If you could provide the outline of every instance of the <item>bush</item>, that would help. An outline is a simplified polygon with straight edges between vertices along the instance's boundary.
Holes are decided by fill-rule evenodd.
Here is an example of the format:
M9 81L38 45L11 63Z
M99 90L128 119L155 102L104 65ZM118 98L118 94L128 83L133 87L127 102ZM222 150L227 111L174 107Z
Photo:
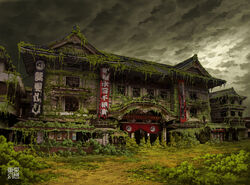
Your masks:
M137 175L142 176L147 179L156 180L162 182L167 182L170 184L178 184L209 185L219 185L236 184L238 179L249 169L248 163L249 157L249 153L242 150L237 153L229 155L221 154L207 154L204 156L197 159L202 160L203 164L200 168L196 168L191 164L186 161L182 163L178 166L174 168L169 168L158 165L150 166L143 166L139 169L131 170L130 171L135 173L137 177Z
M37 170L42 169L48 167L46 164L42 163L36 159L33 155L26 154L21 152L15 152L14 150L13 143L9 142L6 142L6 138L4 136L0 136L0 171L1 173L0 178L0 182L3 184L8 184L6 183L13 184L26 184L24 185L38 181L42 179L42 176L41 176L37 173L34 171ZM8 167L18 167L19 169L19 178L17 181L16 179L12 180L8 180Z

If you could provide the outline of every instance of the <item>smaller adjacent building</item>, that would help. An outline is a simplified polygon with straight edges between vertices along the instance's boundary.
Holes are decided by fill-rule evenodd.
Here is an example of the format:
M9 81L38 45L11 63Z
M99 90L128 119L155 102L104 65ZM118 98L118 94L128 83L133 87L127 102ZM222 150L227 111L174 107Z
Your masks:
M211 126L212 128L212 137L214 138L218 138L221 140L237 140L245 137L246 133L245 120L244 122L243 116L243 112L246 108L247 107L243 106L243 101L247 98L244 96L242 96L237 93L234 89L235 88L228 88L230 89L226 89L222 90L211 93L210 94L211 118L213 123L217 123Z
M15 66L13 65L10 57L3 46L0 46L0 132L7 137L9 131L5 129L12 126L16 122L16 118L19 116L20 104L20 99L24 94L25 93L24 86L20 77L16 71L15 70Z
M247 129L246 133L246 137L250 138L250 117L246 117L244 118L246 129Z

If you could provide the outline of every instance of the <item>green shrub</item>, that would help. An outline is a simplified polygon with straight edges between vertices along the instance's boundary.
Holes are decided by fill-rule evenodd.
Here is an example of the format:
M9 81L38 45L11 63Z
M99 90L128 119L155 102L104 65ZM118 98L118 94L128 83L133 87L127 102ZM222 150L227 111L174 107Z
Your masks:
M218 185L237 184L237 180L241 178L242 174L246 174L249 167L248 163L249 161L249 153L242 150L237 153L232 153L231 155L221 154L207 154L204 156L194 160L200 160L204 163L198 168L196 168L191 164L186 161L182 163L177 167L171 168L164 167L160 165L146 166L142 166L138 169L132 170L129 170L137 175L135 176L143 177L147 179L156 180L162 182L167 182L170 184L176 184L213 185Z
M1 173L0 178L0 182L3 184L26 184L24 185L38 181L42 179L42 176L35 172L37 170L42 169L48 167L48 166L40 161L39 161L32 155L27 154L24 152L15 152L13 145L14 144L10 142L6 142L6 138L4 136L0 136L0 171ZM19 179L8 180L8 167L18 167L19 169Z

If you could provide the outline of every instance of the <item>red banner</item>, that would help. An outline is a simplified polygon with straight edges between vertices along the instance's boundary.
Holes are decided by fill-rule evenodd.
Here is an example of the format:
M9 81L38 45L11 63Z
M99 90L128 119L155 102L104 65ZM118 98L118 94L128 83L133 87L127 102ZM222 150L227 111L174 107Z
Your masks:
M101 68L100 71L101 78L100 85L100 96L99 113L99 118L107 118L108 110L109 106L109 102L110 86L110 76L109 69L107 68Z
M186 108L185 93L184 82L183 80L179 80L178 84L179 96L180 113L180 122L182 123L186 122L187 118L186 120Z
M140 129L141 129L147 132L147 133L151 133L155 134L159 132L160 128L159 129L159 125L153 124L139 124L129 123L127 124L123 124L123 130L128 131L126 132L131 133L136 131Z

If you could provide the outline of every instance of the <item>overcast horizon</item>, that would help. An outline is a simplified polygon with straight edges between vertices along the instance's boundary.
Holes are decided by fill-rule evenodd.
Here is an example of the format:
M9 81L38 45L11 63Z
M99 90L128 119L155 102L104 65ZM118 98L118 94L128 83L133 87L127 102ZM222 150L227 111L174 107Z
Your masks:
M108 0L104 1L100 0L56 0L52 1L46 0L0 0L0 45L4 46L10 54L15 64L17 65L17 43L21 41L29 42L33 44L44 45L52 41L60 39L71 32L73 25L79 25L82 32L90 43L98 49L117 54L172 65L179 63L192 56L196 53L200 62L213 77L223 79L227 81L226 86L217 88L214 90L220 90L233 87L241 95L249 97L244 102L248 106L245 115L250 116L250 2L247 0L154 0ZM20 64L22 76L26 79L24 65Z

